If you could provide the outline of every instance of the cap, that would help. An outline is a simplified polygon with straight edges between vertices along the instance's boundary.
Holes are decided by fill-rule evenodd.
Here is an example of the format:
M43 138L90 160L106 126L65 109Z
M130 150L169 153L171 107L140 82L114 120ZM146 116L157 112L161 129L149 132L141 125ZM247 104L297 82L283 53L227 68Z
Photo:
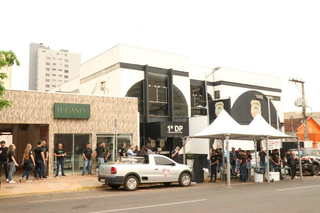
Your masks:
M0 141L0 143L6 143L4 140L2 141Z

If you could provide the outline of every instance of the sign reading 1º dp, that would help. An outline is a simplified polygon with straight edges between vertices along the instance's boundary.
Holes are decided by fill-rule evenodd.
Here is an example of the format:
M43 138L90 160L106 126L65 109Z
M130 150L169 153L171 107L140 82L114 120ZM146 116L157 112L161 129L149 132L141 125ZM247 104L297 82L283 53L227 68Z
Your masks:
M79 119L89 119L90 117L90 105L88 104L78 104L60 103L54 103L54 118L60 118Z

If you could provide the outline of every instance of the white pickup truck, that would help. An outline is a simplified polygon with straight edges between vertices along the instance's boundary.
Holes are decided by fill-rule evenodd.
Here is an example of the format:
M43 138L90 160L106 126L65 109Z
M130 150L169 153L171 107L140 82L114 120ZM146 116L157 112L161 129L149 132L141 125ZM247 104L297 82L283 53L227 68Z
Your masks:
M122 158L121 163L109 163L101 164L99 168L98 177L98 181L108 184L111 188L116 189L123 185L126 190L131 191L136 190L140 184L151 183L164 183L165 185L169 185L173 182L179 182L180 185L184 187L191 185L191 169L186 165L180 164L167 157L162 155L150 154L151 155L129 157L127 158Z

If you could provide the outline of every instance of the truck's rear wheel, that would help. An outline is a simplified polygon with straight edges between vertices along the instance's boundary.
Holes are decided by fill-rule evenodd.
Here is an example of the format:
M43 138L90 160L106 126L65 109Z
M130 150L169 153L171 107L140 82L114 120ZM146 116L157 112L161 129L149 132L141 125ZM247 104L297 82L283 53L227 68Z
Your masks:
M190 174L186 173L183 173L180 177L179 182L180 186L185 187L190 185L191 183L191 178Z
M317 165L313 165L312 168L312 175L318 176L319 174L319 167Z
M137 189L139 184L139 182L137 178L138 177L136 177L132 175L131 175L127 177L124 182L124 188L128 191L133 191Z
M122 185L116 184L108 184L110 188L111 187L113 189L117 189Z

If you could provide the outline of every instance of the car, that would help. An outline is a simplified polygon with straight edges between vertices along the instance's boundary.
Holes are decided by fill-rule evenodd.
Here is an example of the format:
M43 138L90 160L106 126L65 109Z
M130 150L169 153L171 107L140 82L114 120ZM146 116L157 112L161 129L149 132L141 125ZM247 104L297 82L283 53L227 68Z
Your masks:
M312 148L303 148L305 149L301 149L301 157L302 171L305 172L305 171L309 172L313 175L317 176L319 175L320 161L320 149ZM298 157L298 150L296 149L290 149L291 152L294 152ZM299 165L297 162L297 171L299 171Z
M190 167L184 164L180 164L165 156L161 155L153 154L148 155L128 157L126 158L121 158L121 162L117 163L109 163L101 164L99 168L98 177L98 181L108 184L112 189L118 189L122 184L125 189L129 191L133 191L137 189L140 184L157 183L164 183L165 185L169 185L174 182L178 182L180 186L185 187L190 186L192 178L192 173Z

